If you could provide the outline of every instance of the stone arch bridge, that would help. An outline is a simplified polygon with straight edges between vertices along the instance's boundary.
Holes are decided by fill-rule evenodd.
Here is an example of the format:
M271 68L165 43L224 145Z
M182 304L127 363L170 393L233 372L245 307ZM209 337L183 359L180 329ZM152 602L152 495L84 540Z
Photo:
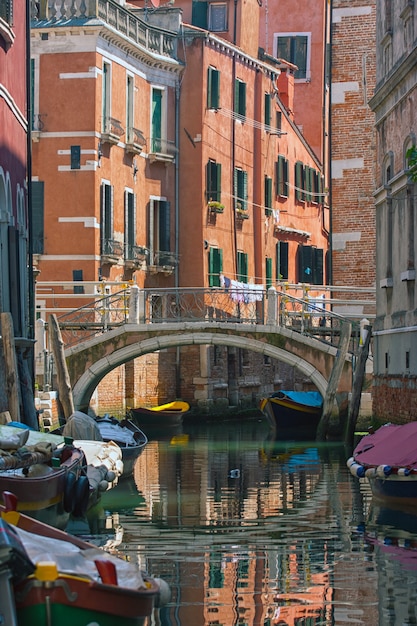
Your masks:
M193 322L181 322L147 323L141 324L127 323L83 342L74 347L67 349L65 354L73 395L75 409L86 412L92 395L99 382L113 369L133 359L145 354L172 347L190 345L217 345L248 349L279 360L292 366L309 378L325 399L330 380L339 352L338 348L319 338L298 332L277 324L267 324L238 323L215 321L195 321ZM346 401L352 385L352 355L346 352L342 366L337 391L338 396Z

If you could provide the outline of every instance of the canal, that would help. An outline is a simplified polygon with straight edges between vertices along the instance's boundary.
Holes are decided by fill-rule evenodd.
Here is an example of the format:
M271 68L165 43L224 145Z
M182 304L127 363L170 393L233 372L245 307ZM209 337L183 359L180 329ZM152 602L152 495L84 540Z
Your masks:
M366 483L353 478L346 467L346 452L342 444L293 443L270 441L268 425L262 418L184 425L181 433L154 433L136 464L133 478L124 481L107 493L89 518L91 531L156 577L162 577L171 587L171 600L165 607L156 609L148 626L212 626L335 625L398 626L417 623L417 518L413 513L389 510L375 505Z

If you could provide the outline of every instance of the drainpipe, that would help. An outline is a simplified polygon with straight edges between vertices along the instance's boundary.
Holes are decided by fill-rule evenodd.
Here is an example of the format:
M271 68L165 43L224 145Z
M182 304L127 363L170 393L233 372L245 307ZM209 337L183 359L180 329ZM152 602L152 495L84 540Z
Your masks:
M332 241L333 235L332 204L332 58L333 36L332 18L333 4L333 0L330 0L328 12L326 12L326 25L328 19L330 23L328 24L329 32L329 78L329 122L328 131L329 135L328 140L328 181L329 217L329 230L330 234L329 239L329 252L328 275L328 281L331 286L333 283L333 263L332 258L333 248Z
M175 253L177 262L175 268L174 278L176 293L176 297L179 298L178 290L179 286L179 117L180 95L180 87L179 80L178 78L175 88L175 145L176 149L175 168L175 249ZM176 351L175 376L176 398L181 398L181 384L180 367L181 361L180 346L177 346Z
M231 167L232 203L232 216L233 240L235 251L235 279L237 279L238 262L237 258L238 254L237 245L236 218L234 191L235 154L235 135L236 121L234 116L235 108L235 90L236 68L236 56L234 53L232 63L232 150ZM237 0L234 0L234 14L233 37L233 44L236 45L237 29Z
M31 98L31 56L30 52L31 16L31 0L26 0L26 69L27 131L27 201L28 223L28 289L29 293L28 302L28 338L34 340L35 335L34 328L35 309L34 298L33 254L33 231L32 208L32 191L31 187L32 171L32 141L31 136L32 114L33 114ZM34 355L34 343L30 351L29 368L32 388L34 393L35 374Z

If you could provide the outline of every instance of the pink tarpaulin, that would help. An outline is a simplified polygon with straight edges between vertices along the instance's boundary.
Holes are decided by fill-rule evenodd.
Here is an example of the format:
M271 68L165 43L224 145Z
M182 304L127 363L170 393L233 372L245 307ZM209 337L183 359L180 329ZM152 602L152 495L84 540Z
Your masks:
M398 425L388 424L381 427L373 434L364 436L355 449L353 455L356 462L369 466L388 465L399 468L413 468L417 469L417 421L402 425Z

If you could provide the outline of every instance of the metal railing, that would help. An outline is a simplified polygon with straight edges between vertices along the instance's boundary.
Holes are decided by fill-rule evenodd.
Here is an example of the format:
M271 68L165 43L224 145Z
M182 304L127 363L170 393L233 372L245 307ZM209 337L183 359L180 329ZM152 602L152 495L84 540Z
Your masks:
M304 297L300 298L289 293L288 287L284 290L278 288L266 291L246 284L245 288L226 289L222 288L140 289L135 285L127 283L111 283L101 282L36 283L37 314L47 322L49 314L53 313L57 315L65 346L69 347L125 324L160 324L172 322L224 323L259 324L283 327L338 347L343 324L349 321L352 325L351 353L356 353L360 338L360 321L365 315L341 315L332 310L338 305L349 303L355 308L358 302L364 303L370 308L373 300L345 300L323 297L325 291L317 295L304 288ZM296 285L297 289L303 291L303 286Z

